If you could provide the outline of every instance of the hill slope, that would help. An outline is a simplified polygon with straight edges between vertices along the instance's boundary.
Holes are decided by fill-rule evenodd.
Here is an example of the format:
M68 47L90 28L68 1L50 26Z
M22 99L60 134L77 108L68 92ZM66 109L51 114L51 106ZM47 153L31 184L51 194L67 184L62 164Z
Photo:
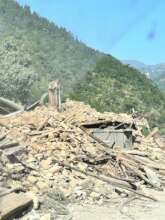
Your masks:
M133 60L125 60L121 62L125 63L123 64L128 64L132 67L147 75L149 77L159 86L159 88L165 91L165 63L153 65L146 65L143 63Z
M87 74L85 78L80 81L77 84L74 89L74 93L70 95L74 98L74 99L84 101L89 104L93 107L100 111L126 112L130 112L133 107L137 111L143 113L148 112L151 124L153 126L161 124L163 127L165 122L165 117L163 113L165 108L165 99L164 95L153 83L153 82L144 75L131 68L126 65L125 66L117 60L113 59L108 55L100 60L97 64L95 69Z
M73 37L72 34L50 22L44 18L39 17L36 13L31 14L29 7L21 7L13 0L0 0L0 69L1 78L5 85L0 86L0 94L12 98L19 99L24 102L33 100L33 97L39 96L46 88L47 84L47 81L58 78L62 81L67 91L78 78L86 73L86 71L92 68L95 64L96 60L100 58L102 54L88 47ZM32 86L32 96L30 92ZM22 94L19 93L21 89Z

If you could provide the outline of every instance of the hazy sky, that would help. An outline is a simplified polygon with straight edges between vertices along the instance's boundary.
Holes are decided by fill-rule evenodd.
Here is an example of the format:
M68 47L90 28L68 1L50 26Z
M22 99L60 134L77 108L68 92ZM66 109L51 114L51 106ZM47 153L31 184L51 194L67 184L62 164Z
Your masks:
M22 4L30 5L32 10L54 22L59 26L63 26L70 31L82 41L86 43L89 46L111 54L119 59L134 59L150 64L165 62L165 0L17 0Z

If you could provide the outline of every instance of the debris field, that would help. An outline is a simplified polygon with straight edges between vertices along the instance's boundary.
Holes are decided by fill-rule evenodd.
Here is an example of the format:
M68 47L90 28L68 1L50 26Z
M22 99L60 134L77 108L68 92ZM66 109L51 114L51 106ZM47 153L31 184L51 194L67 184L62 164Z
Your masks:
M109 112L100 113L84 103L68 100L64 104L62 113L54 110L55 109L43 106L27 112L26 111L7 116L0 116L0 202L7 200L6 195L11 200L10 196L26 196L23 207L27 206L31 206L31 211L38 210L39 216L46 212L53 216L66 215L68 214L66 207L68 203L73 203L102 204L105 202L111 202L114 198L119 199L123 197L129 197L130 193L146 199L157 200L154 196L149 193L150 188L160 191L164 189L165 177L165 162L164 143L156 144L152 135L144 137L141 132L142 126L148 126L147 121L143 119L134 118L130 115L124 114L117 114ZM132 132L133 147L125 148L114 144L110 146L105 142L95 137L92 129L87 129L84 125L101 123L105 128L108 123L115 126L117 122L119 127L126 124ZM0 209L1 219L6 219L14 209L16 213L23 214L19 207L15 207ZM109 132L108 128L103 132ZM28 219L23 216L22 219Z

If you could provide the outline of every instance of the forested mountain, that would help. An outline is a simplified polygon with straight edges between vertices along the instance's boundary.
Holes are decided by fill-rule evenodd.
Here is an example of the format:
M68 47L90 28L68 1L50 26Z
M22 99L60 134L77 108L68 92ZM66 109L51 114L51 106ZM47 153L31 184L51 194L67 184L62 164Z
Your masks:
M31 101L42 93L46 89L48 80L60 79L64 85L66 92L79 77L83 75L94 66L96 62L102 55L102 54L88 47L84 44L74 38L74 36L63 28L57 26L46 19L39 16L35 13L31 13L29 7L22 7L13 0L0 0L0 73L1 77L0 88L0 94L7 97L21 100L23 102ZM32 95L31 92L31 87L32 89Z
M161 89L165 91L165 63L158 64L154 65L147 65L141 62L133 60L125 60L121 62L125 63L123 64L128 64L132 67L135 68L141 72L147 75L147 77L151 78L158 86Z
M15 0L0 0L0 91L0 95L24 103L28 104L38 99L42 93L47 90L48 82L55 79L60 79L63 87L62 95L72 97L72 98L87 102L101 111L128 112L133 107L138 111L147 112L151 110L155 125L162 123L164 119L163 111L164 105L164 97L157 87L143 74L123 64L111 56L102 53L88 47L77 39L64 28L61 28L36 14L31 12L29 7L21 7Z
M74 92L71 94L72 98L78 100L82 100L94 107L100 111L126 112L130 112L131 109L133 109L137 112L148 117L152 126L160 125L163 131L165 124L165 116L164 112L165 108L165 99L164 95L151 80L141 73L136 70L124 65L117 60L109 56L104 56L97 64L94 70L89 72L86 77L79 81L74 88Z

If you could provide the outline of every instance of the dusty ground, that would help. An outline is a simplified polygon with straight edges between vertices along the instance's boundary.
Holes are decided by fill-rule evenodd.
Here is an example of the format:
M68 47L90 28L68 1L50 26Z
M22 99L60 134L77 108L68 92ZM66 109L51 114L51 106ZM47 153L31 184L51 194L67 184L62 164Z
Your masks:
M103 205L93 205L71 204L67 206L66 207L68 211L69 211L67 215L63 215L53 216L55 217L49 215L50 212L46 210L43 214L42 212L42 217L38 217L40 216L34 211L30 213L29 213L24 217L20 219L25 220L79 220L164 220L165 218L165 192L159 192L153 191L152 193L150 188L150 192L154 197L158 199L158 203L147 199L140 198L133 200L127 198L125 199L121 199L117 198ZM131 196L132 199L135 196ZM130 201L127 203L128 199Z
M131 220L163 220L165 219L165 192L157 192L159 193L154 193L155 197L159 199L159 201L158 202L154 202L147 200L140 199L136 200L135 200L124 206L123 205L123 201L127 201L125 200L124 200L120 203L113 201L112 203L100 206L98 205L86 205L82 206L78 205L73 205L69 208L72 214L72 220ZM122 210L123 214L119 211Z

